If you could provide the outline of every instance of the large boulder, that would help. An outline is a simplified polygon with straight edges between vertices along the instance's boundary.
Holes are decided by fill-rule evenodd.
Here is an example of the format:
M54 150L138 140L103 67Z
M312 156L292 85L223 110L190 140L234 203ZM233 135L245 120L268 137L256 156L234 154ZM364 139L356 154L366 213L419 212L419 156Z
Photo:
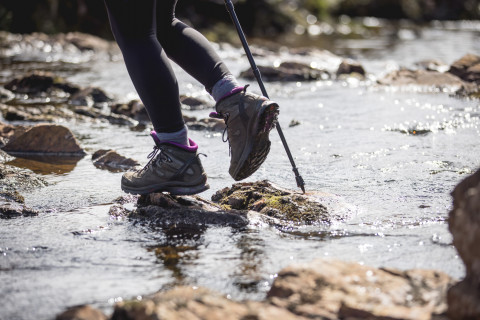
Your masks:
M466 276L462 281L451 288L448 293L448 314L452 320L461 319L480 319L480 214L480 169L476 173L462 181L452 192L453 200L453 208L449 214L449 228L453 236L453 243L465 265L466 269Z
M11 139L3 149L5 152L12 154L39 154L54 155L77 156L81 156L85 155L85 151L80 146L77 140L71 131L67 128L59 125L40 124L30 128L22 134L17 136L15 139Z

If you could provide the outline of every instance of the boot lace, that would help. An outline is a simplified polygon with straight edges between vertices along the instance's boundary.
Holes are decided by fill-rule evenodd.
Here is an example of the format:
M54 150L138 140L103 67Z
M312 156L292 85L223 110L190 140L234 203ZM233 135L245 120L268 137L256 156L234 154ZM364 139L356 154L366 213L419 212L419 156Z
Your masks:
M152 151L147 157L149 160L147 164L141 169L136 172L141 173L145 171L154 164L157 160L161 162L172 162L172 159L166 154L162 148L158 146L154 146Z

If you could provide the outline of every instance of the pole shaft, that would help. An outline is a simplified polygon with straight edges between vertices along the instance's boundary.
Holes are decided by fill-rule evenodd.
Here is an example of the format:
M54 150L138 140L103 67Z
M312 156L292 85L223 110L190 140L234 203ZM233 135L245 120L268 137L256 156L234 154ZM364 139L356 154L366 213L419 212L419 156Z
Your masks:
M225 0L226 7L235 26L238 34L241 41L246 54L255 77L261 90L263 96L269 99L269 97L261 77L261 74L254 60L253 56L251 52L244 33L240 24L234 8L233 4L231 0ZM304 180L300 175L296 166L288 145L280 125L277 121L276 128L279 135L292 167L294 173L296 178L297 186L301 188L305 194Z

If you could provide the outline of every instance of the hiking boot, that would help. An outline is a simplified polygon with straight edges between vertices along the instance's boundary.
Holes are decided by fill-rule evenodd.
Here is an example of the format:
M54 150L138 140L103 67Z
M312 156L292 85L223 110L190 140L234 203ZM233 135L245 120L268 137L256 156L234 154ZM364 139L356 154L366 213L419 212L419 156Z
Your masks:
M226 125L226 130L230 147L231 159L229 173L236 181L245 179L254 173L266 159L270 149L269 133L274 127L278 117L279 109L278 104L264 97L251 93L246 93L247 85L242 91L234 94L218 102L216 106L216 113L213 113L209 116L217 118L224 118Z
M190 146L181 145L173 142L163 141L159 141L154 131L151 132L155 142L154 150L147 156L150 160L144 168L134 172L128 172L123 175L121 183L122 190L128 193L135 194L147 194L155 192L168 192L173 195L190 195L200 193L210 188L207 182L207 178L197 153L198 147L193 140L189 139Z

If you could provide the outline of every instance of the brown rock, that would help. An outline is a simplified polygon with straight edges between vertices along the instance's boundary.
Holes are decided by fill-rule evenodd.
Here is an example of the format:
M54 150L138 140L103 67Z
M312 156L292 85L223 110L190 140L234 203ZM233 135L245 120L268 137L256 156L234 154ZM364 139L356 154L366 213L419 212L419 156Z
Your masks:
M306 81L310 81L322 79L329 79L330 77L328 71L314 68L307 64L296 62L282 62L278 67L262 66L257 66L262 76L265 81L282 81L287 82ZM248 69L240 74L240 77L251 79L255 78L252 70Z
M480 56L472 54L468 54L453 63L450 68L449 73L453 74L462 79L469 82L476 82L478 85L480 82Z
M285 222L297 224L311 224L324 223L329 224L331 219L328 209L315 197L301 194L277 187L265 180L251 183L239 183L235 184L230 188L225 188L217 192L212 196L212 200L228 209L247 210L256 210L260 213Z
M229 299L217 293L214 293L204 288L181 287L177 287L169 291L156 294L150 299L145 299L141 301L130 301L118 304L115 309L112 320L143 319L183 319L187 320L191 319L202 320L220 319L225 320L255 319L259 320L286 319L298 320L307 318L296 315L285 309L279 308L275 306L258 302L250 301L240 303Z
M309 318L334 319L410 319L414 320L431 319L433 314L442 314L446 309L445 296L447 288L452 282L449 276L440 272L423 270L416 270L402 271L391 269L378 269L354 263L329 260L315 260L314 262L290 266L280 271L268 294L268 300L273 304L287 309L296 314Z
M213 107L214 106L210 103L201 99L195 97L183 95L180 96L180 101L182 105L182 109L191 110L196 110L209 109Z
M351 60L344 60L339 66L336 74L338 76L346 74L347 75L353 74L357 74L361 76L365 76L366 74L365 70L361 64L355 61Z
M449 228L453 237L453 243L465 265L466 269L466 276L462 281L451 288L448 293L448 313L451 319L480 319L480 210L480 169L478 171L464 180L456 187L452 193L453 199L453 208L449 215Z
M40 124L30 128L22 134L16 137L13 141L9 141L3 149L5 151L12 154L32 154L69 155L69 156L78 155L80 156L86 154L80 146L78 142L71 131L67 128L59 125Z
M143 104L138 100L133 100L126 104L116 104L111 107L112 113L123 115L131 118L143 123L150 122L148 114Z
M112 150L99 150L92 155L92 159L94 162L94 166L116 172L120 171L124 171L139 165L139 163L135 160L119 155L116 151Z
M98 103L108 103L114 100L108 95L100 88L88 87L77 92L70 97L69 102L71 105L78 106L92 106Z
M443 89L456 90L467 84L459 78L449 73L442 73L434 71L422 70L414 70L402 69L390 73L378 81L379 85L384 85L402 87L427 88L431 88L439 90Z
M17 78L5 84L5 88L15 93L30 94L37 94L42 92L46 92L53 86L54 82L54 75L49 72L40 72L36 71L25 76L21 78Z
M107 320L107 316L105 316L102 312L87 305L79 306L70 308L56 317L56 320Z

